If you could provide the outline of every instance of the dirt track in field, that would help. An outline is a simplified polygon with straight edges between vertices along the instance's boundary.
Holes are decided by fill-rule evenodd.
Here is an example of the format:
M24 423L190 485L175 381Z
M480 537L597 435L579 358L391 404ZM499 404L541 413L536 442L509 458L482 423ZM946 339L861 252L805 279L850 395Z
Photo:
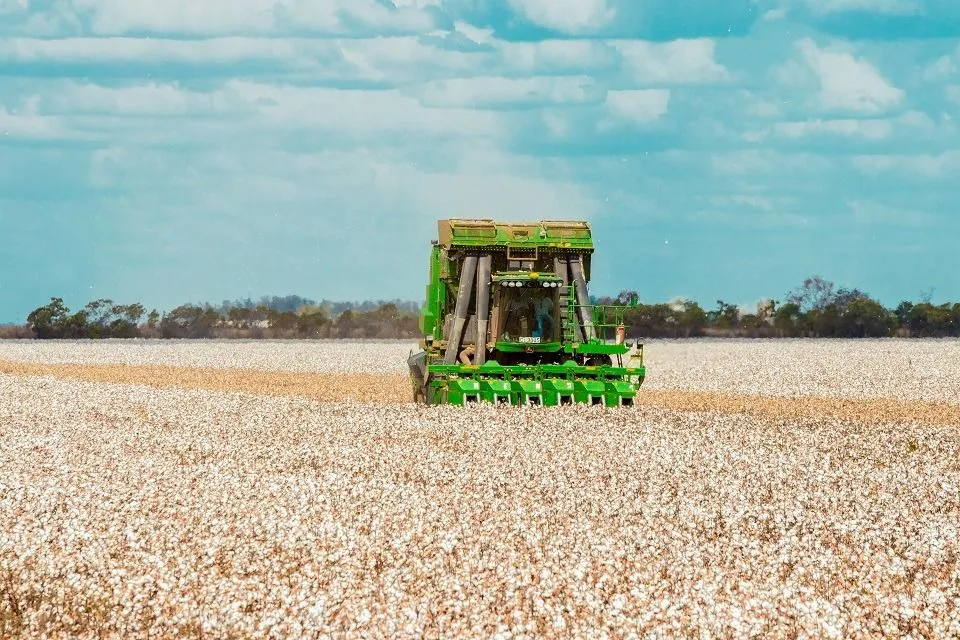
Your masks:
M354 401L394 404L410 402L411 393L407 377L389 374L354 373L350 374L304 373L143 365L105 364L43 364L0 361L0 374L19 376L49 376L80 381L142 385L160 388L199 389L240 392L266 396L299 396L323 402ZM960 426L960 405L896 399L835 398L818 396L794 397L779 397L649 389L643 387L637 398L638 404L680 411L739 413L772 419L833 418L873 423L886 422L915 422L924 424Z

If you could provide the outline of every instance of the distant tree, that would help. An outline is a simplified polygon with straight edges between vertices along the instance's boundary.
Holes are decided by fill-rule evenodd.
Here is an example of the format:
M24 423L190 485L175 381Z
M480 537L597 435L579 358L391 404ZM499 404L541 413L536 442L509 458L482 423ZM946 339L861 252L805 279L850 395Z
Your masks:
M771 324L777 307L778 301L768 298L764 298L758 301L756 314L760 322L766 324Z
M911 311L915 305L909 301L901 301L895 310L894 314L900 327L909 328Z
M635 338L678 337L685 334L688 330L682 326L679 320L683 315L683 309L678 310L668 304L640 304L634 309L628 310L624 315L625 328L628 337ZM691 318L696 314L692 311Z
M841 336L857 338L879 337L888 336L895 322L895 316L889 312L878 302L866 296L854 298L847 303L842 313L841 328Z
M229 307L226 312L226 316L231 326L238 328L245 329L250 328L251 312L251 308L245 307Z
M328 331L331 321L327 314L321 310L317 310L299 314L297 321L297 333L302 337L318 338L323 336Z
M787 295L786 301L799 307L802 312L807 312L813 310L819 311L824 309L835 301L835 285L817 274L803 281L802 285Z
M52 297L50 303L34 310L27 316L27 325L39 339L48 339L60 337L60 333L65 324L70 312L69 308L65 305L63 299L58 297Z
M336 323L336 333L337 337L344 338L350 337L357 325L354 311L351 309L346 309L338 316Z
M293 311L288 310L280 311L273 309L269 309L267 313L270 328L282 332L291 332L296 328L298 320L297 314Z
M614 303L618 305L631 305L635 301L639 301L639 293L634 290L622 290L617 296Z
M803 324L804 316L798 304L794 302L789 302L777 308L773 315L773 327L786 336L791 337L795 337L799 335L803 328Z
M869 295L855 288L853 289L840 288L834 295L831 304L835 305L840 311L845 311L850 304L855 301L867 299L870 299Z
M146 311L144 306L139 303L135 303L128 305L120 305L115 307L112 311L115 315L120 317L129 323L136 326L144 315Z
M696 302L687 300L682 300L674 310L678 315L679 325L682 327L685 337L691 337L703 335L703 331L707 324L707 313Z
M221 320L219 313L211 307L203 307L188 304L177 307L168 314L164 316L160 324L160 330L162 338L208 338L212 336L213 330Z
M766 327L766 323L756 314L750 313L745 315L739 319L739 325L741 328L749 330L751 333Z
M59 335L56 337L67 339L80 339L92 337L88 320L88 313L86 308L66 317L59 325Z
M958 326L954 324L954 308L949 304L936 306L928 302L922 302L913 306L909 313L908 325L912 335L923 337L943 337L957 334L960 330Z
M738 305L727 303L722 300L717 300L717 309L714 313L714 320L713 324L717 327L723 329L730 329L739 326L740 320L740 311Z

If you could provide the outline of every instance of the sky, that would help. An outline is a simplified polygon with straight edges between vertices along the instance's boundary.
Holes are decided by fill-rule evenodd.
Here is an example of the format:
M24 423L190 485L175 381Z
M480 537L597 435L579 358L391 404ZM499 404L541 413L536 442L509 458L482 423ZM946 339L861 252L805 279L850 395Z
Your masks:
M865 291L892 307L901 299L960 300L960 2L951 0L285 0L0 0L0 322L23 322L30 310L59 295L74 309L98 297L168 310L182 303L289 294L319 299L422 299L437 218L484 217L506 220L585 219L593 226L596 243L591 291L601 295L635 288L646 303L684 297L713 308L717 299L750 306L766 295L779 299L812 274Z

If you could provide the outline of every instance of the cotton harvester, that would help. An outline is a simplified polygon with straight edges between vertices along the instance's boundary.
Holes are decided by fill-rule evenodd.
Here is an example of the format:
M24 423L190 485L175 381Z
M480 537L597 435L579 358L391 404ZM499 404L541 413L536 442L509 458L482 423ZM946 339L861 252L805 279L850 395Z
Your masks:
M629 305L590 305L588 289L594 247L589 223L578 221L542 221L534 223L500 223L485 219L452 219L438 221L439 238L432 242L426 302L420 317L422 351L411 355L408 361L415 402L430 404L464 404L483 401L495 403L557 405L578 403L611 406L631 405L645 376L642 344L634 346L625 340L624 317ZM628 356L631 365L624 367L624 356Z

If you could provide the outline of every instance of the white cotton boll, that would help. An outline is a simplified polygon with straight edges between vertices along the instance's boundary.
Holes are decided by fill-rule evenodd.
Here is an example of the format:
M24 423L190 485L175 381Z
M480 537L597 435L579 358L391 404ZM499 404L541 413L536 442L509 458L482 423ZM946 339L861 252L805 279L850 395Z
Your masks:
M367 637L616 636L795 637L956 636L960 506L960 433L921 421L885 422L875 413L859 421L784 413L769 401L784 389L807 386L855 399L884 391L875 345L837 343L838 357L809 342L816 367L792 346L659 342L647 362L664 389L760 391L751 404L773 407L768 413L681 411L654 406L615 410L430 407L355 401L316 402L288 395L169 389L13 375L0 376L0 439L0 512L18 514L0 522L0 620L9 620L10 575L25 637L42 627L50 636L150 636ZM375 370L395 356L383 344L370 362L348 361L349 350L338 345L265 345L176 344L151 354L126 344L28 346L36 360L90 359L253 368L323 366ZM817 366L842 368L840 357L857 363L863 375L816 376ZM915 391L923 386L907 374L896 383ZM958 367L936 364L948 381ZM915 358L933 361L921 341Z

